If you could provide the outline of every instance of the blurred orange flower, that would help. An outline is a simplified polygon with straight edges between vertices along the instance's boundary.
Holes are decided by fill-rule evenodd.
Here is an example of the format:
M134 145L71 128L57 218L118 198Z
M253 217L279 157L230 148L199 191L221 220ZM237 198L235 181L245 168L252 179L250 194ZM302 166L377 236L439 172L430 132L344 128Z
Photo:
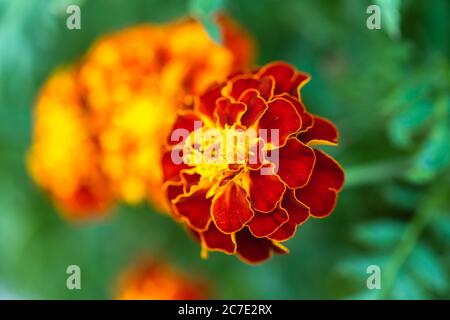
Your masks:
M289 239L295 234L297 227L311 217L321 218L329 215L334 209L338 193L344 184L344 172L336 161L315 147L322 144L337 145L338 131L329 120L313 115L307 111L301 100L300 89L310 80L308 75L285 63L277 62L266 65L252 73L235 75L201 95L191 110L180 111L162 159L167 196L171 203L173 215L187 226L202 244L204 257L209 249L237 255L245 261L251 263L261 262L269 258L273 252L286 253L287 249L280 243Z
M166 264L151 262L143 262L127 270L120 278L116 298L120 300L199 300L208 298L207 290L203 283L190 279L183 274Z
M224 44L220 45L213 42L199 23L189 20L163 25L141 25L101 38L78 65L55 73L44 85L37 101L33 139L28 161L31 174L37 183L51 194L56 202L73 219L101 216L107 207L117 201L135 203L147 199L161 209L166 209L166 201L161 190L162 174L160 167L160 146L176 116L176 110L192 100L192 96L199 94L216 81L222 81L232 72L248 65L252 57L252 45L250 39L229 19L221 17L219 23L222 29Z

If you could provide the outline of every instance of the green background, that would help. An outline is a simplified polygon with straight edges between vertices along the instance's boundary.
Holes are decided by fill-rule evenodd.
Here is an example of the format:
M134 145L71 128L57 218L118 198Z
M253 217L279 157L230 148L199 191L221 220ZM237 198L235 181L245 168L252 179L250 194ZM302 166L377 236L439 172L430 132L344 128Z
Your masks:
M450 274L450 186L449 1L353 0L331 1L270 0L210 1L142 1L94 0L88 1L0 0L0 298L38 298L53 299L110 298L118 275L122 269L144 254L172 263L191 276L206 279L217 298L276 299L330 299L355 298L422 299L450 298L449 278ZM194 14L201 19L213 38L217 38L217 31L209 16L218 9L225 10L254 36L258 47L258 63L263 64L273 60L285 60L312 74L312 80L303 90L303 100L311 111L331 119L340 130L340 147L326 149L345 167L347 180L334 213L328 219L308 221L287 244L292 252L286 256L277 256L261 266L249 266L230 256L213 252L207 260L200 260L198 245L189 239L183 228L168 217L154 212L147 204L137 207L117 206L109 220L98 224L77 226L62 221L46 195L31 180L25 168L25 154L30 143L33 104L39 87L54 68L78 59L99 35L142 22L164 22L188 14ZM82 290L66 290L66 267L72 264L80 265L82 273ZM81 8L81 30L68 30L65 25L67 4L78 3ZM370 30L366 27L367 7L371 4L379 4L382 12L382 30ZM366 267L379 264L382 272L382 290L368 290Z

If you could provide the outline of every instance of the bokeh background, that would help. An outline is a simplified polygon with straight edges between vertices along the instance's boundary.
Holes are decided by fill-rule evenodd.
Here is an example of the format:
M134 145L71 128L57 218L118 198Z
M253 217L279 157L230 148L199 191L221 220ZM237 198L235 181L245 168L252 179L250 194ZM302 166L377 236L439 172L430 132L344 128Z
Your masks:
M426 299L450 299L450 186L449 1L378 0L302 1L297 0L187 1L176 0L118 1L0 0L0 298L89 299L107 299L113 297L116 280L123 269L142 255L163 259L193 277L204 279L213 290L215 298L244 299L345 299L349 298ZM103 222L83 225L70 224L60 217L48 197L32 182L26 169L25 157L31 137L33 107L38 89L54 68L79 59L99 35L143 22L166 22L205 8L224 10L252 33L258 48L258 64L276 60L285 60L312 74L312 81L302 90L304 103L312 112L330 118L340 130L340 147L326 149L345 167L347 180L334 213L325 220L309 220L287 244L292 253L285 256L276 256L263 265L249 266L232 257L213 252L207 260L200 259L198 245L189 239L184 230L169 217L158 213L147 204L136 207L116 206L109 219ZM82 273L82 290L66 289L66 267L72 264L80 265ZM70 3L81 6L81 30L67 30L66 25L66 8ZM380 5L382 12L382 30L368 30L366 9L371 3ZM366 267L379 264L382 272L382 290L368 290ZM212 33L215 26L207 25Z

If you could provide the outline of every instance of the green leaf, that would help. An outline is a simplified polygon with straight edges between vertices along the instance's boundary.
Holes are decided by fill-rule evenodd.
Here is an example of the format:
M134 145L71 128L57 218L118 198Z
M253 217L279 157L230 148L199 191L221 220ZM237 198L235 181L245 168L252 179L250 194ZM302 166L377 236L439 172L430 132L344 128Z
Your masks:
M380 6L381 12L381 21L383 28L392 39L396 39L400 38L401 33L400 32L400 12L401 0L375 0L376 4Z
M439 215L437 215L431 224L431 227L436 234L448 245L450 245L450 214L447 212L443 212Z
M429 247L425 245L417 245L409 258L407 267L415 277L419 281L431 291L442 294L449 289L448 282L449 280L441 263L440 260L434 251Z
M395 282L391 295L391 298L395 299L404 300L415 300L430 299L426 292L410 275L404 273L399 275Z
M407 174L407 178L415 182L421 183L426 182L433 178L437 172L448 165L450 160L450 128L445 121L441 121L435 125L431 133L424 143L422 148L416 156L413 167Z
M223 0L191 0L190 5L190 12L192 16L193 16L202 23L205 29L212 40L218 43L222 43L221 34L220 29L215 20L215 14L223 8L224 2Z
M376 265L383 269L383 266L387 263L388 257L384 255L373 255L371 256L356 256L348 258L340 262L336 266L336 273L354 280L360 282L362 286L366 287L366 280L369 275L367 272L367 268L372 265Z
M395 116L389 125L388 129L391 140L399 147L404 148L409 147L413 145L413 136L423 125L430 117L432 115L433 109L432 105L426 101L421 101L414 104L410 108L403 112Z
M380 220L373 222L361 224L357 225L353 232L353 238L358 242L369 247L378 248L387 248L391 247L397 243L400 239L403 233L405 228L404 224L395 220L386 219L384 220Z

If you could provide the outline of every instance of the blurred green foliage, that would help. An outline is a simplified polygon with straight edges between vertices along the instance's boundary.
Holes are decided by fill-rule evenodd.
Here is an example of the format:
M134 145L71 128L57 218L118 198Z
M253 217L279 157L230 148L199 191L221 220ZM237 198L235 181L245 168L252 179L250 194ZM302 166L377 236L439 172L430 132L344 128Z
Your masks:
M382 0L372 1L347 0L333 1L318 0L167 1L158 0L138 1L0 0L0 298L111 298L116 277L125 266L143 254L166 259L190 274L208 279L218 298L360 298L419 299L450 298L449 278L450 274L450 174L449 19L449 2L445 0L419 1ZM169 218L156 212L147 205L115 208L106 222L90 225L70 225L59 217L47 197L31 181L26 171L24 158L30 142L33 104L38 88L55 67L77 60L98 36L137 23L167 21L190 13L202 21L212 38L219 42L217 30L211 18L218 9L225 10L251 32L258 45L259 65L274 60L285 60L312 74L312 80L303 90L303 99L310 110L334 120L340 131L340 147L328 149L346 168L347 182L335 211L328 219L307 222L287 245L292 251L288 256L279 256L260 266L248 266L234 258L217 253L204 260L199 259L199 246L188 239L184 230ZM82 291L66 290L66 266L78 264L82 271ZM67 30L65 8L74 2L81 6L82 30ZM371 4L379 4L382 10L382 30L366 29L366 7ZM367 266L376 264L382 267L382 290L367 290Z

